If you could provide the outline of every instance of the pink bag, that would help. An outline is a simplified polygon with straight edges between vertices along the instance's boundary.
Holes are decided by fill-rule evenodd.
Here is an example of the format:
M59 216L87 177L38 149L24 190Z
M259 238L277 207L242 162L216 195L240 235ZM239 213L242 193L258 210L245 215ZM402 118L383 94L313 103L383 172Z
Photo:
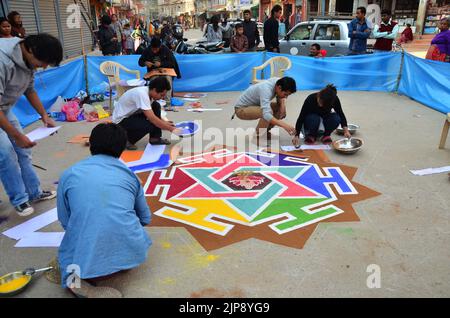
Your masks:
M61 110L65 113L66 117L66 121L71 122L76 122L79 114L80 110L78 102L74 101L70 101L68 102L67 102L63 105Z

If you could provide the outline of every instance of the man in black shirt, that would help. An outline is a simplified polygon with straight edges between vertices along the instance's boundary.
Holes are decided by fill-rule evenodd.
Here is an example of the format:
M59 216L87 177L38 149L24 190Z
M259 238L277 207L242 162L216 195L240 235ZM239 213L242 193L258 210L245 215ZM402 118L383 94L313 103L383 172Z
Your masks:
M251 11L247 9L247 10L244 11L244 21L242 24L244 28L244 35L247 37L248 41L248 51L255 51L258 46L260 42L260 38L259 33L256 22L252 21L251 18Z
M280 53L279 46L278 32L279 24L279 20L282 14L282 7L279 5L275 5L271 11L271 16L268 20L264 22L264 32L263 36L264 40L264 44L267 51L271 52L275 52Z
M160 39L156 37L152 38L150 46L146 48L139 59L139 66L144 67L142 66L147 66L147 72L160 68L170 68L174 69L177 75L177 78L181 78L180 70L179 69L178 64L171 50L161 43ZM167 92L166 99L166 110L172 110L171 103L172 89ZM172 76L165 76L168 80L172 88ZM154 78L150 78L151 81Z
M347 121L344 113L343 113L340 101L337 95L337 91L334 85L328 85L318 93L311 94L307 97L304 103L296 124L296 135L293 140L293 143L297 148L300 144L299 133L304 127L305 139L305 144L314 144L316 140L321 120L322 120L325 129L324 134L321 140L324 144L328 144L332 142L330 135L340 124L344 130L344 136L349 139L351 136L347 126ZM330 112L333 108L335 112Z

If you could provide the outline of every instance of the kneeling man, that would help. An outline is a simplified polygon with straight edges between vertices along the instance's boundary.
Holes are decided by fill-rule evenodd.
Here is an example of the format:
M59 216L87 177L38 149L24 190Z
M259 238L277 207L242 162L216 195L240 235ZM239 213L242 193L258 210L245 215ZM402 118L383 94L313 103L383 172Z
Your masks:
M283 128L291 135L295 135L295 128L282 120L286 117L286 98L290 95L296 92L296 83L294 79L289 77L280 78L272 78L251 86L240 96L235 106L235 114L239 119L246 120L253 120L260 119L256 129L256 136L264 135L265 131L260 131L267 129L268 137L270 137L270 129L276 126ZM276 97L276 103L271 100Z
M150 223L151 216L139 178L118 159L126 147L127 138L125 130L116 124L98 124L92 131L90 138L90 149L92 156L76 164L65 171L60 179L57 194L57 206L58 218L65 231L64 237L59 249L58 257L63 287L68 287L76 296L89 298L106 297L121 297L121 293L113 288L105 287L94 287L90 281L136 267L146 260L151 241L143 226Z
M149 143L153 145L170 144L170 141L162 138L162 130L166 130L176 134L180 131L172 123L161 119L161 106L157 101L163 99L171 88L169 81L164 77L157 77L150 82L149 87L146 86L134 88L125 92L119 99L114 108L112 121L118 124L126 130L128 137L127 150L137 150L135 143L144 137L145 135L149 134Z

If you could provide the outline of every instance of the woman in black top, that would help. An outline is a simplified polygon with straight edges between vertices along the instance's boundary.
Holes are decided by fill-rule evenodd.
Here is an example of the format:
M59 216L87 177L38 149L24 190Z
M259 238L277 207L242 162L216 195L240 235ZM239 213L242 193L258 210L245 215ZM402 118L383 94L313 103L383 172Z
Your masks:
M306 99L296 123L296 135L293 141L294 145L298 147L300 144L299 134L303 127L304 128L306 144L314 144L317 137L321 119L322 119L325 130L324 134L321 140L324 144L328 144L332 142L330 135L340 124L344 130L344 136L349 139L351 136L347 126L347 121L344 113L343 113L340 101L337 95L337 91L334 85L330 84L317 93L309 95ZM333 108L335 112L330 112Z

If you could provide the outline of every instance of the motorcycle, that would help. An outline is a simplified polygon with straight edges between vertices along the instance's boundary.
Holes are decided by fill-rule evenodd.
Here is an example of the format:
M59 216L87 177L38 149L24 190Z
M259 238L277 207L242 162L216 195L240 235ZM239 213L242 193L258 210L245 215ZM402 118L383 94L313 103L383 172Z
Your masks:
M183 38L182 41L179 41L174 51L179 54L220 54L224 52L224 47L225 41L212 42L208 42L204 41L198 42L194 45L186 43L187 39Z

